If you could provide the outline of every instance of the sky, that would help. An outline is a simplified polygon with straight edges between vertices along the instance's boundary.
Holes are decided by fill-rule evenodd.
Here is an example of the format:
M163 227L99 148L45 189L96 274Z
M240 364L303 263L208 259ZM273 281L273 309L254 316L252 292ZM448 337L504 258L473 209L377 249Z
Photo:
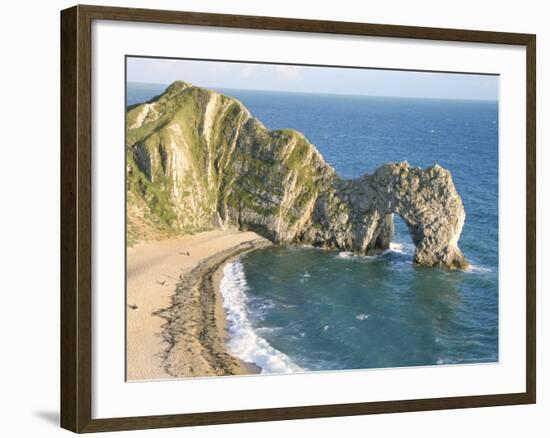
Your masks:
M367 69L337 68L286 65L187 60L178 59L142 58L131 57L127 59L127 81L169 85L176 80L183 80L202 87L316 93L425 98L487 100L498 100L498 76L467 74Z

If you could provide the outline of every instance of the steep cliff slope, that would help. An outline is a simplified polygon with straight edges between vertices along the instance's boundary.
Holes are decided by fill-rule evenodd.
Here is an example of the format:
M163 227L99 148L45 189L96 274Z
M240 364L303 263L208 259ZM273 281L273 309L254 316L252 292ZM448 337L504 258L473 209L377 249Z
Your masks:
M465 217L462 202L453 184L450 172L436 165L425 170L411 167L405 162L384 165L373 174L353 180L342 180L311 143L299 132L292 130L269 131L236 99L177 80L164 93L148 102L129 109L127 113L127 184L128 198L127 215L129 240L146 239L168 234L195 231L214 227L252 230L276 243L301 243L371 254L388 249L393 233L393 213L399 214L407 224L416 247L415 262L423 265L462 268L468 265L457 245Z

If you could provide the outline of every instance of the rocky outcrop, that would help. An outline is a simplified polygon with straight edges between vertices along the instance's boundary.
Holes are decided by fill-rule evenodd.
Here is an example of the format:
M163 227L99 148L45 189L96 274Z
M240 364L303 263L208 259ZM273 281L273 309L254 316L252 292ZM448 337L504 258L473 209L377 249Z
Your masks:
M450 172L437 165L424 170L410 166L407 162L386 164L371 174L352 180L341 179L311 143L299 132L292 130L269 131L236 99L179 81L173 84L161 95L144 104L133 107L127 113L127 146L128 232L130 240L156 233L189 232L213 227L252 230L276 243L300 243L367 254L374 254L388 249L393 235L393 215L398 214L407 225L416 248L414 261L421 265L464 269L468 265L457 245L465 218L463 204L454 186Z

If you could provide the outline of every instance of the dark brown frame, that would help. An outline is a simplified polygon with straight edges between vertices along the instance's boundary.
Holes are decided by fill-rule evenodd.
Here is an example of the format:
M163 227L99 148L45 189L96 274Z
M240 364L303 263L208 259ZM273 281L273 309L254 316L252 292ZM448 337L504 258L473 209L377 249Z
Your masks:
M510 33L312 20L266 17L89 6L80 5L61 11L61 427L76 432L89 432L296 419L507 405L536 403L536 124L536 36L531 34ZM526 277L526 392L518 393L329 405L136 417L92 419L92 291L91 286L92 238L91 197L92 193L91 118L91 20L111 20L305 32L515 45L526 46L526 109L527 194Z

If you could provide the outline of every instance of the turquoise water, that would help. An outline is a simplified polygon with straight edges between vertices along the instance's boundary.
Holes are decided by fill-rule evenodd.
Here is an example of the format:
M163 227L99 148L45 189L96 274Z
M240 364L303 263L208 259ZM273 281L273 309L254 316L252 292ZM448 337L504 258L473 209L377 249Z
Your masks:
M355 178L387 162L407 160L413 165L430 166L437 163L451 170L456 187L465 204L466 220L459 244L473 268L467 272L454 272L412 265L414 249L405 226L396 215L396 236L390 250L375 258L310 248L276 247L254 252L226 267L222 287L231 332L230 349L243 359L255 362L267 372L286 372L304 370L329 370L489 362L498 361L498 102L486 102L388 98L281 93L221 89L224 93L239 98L269 129L292 128L303 132L342 177ZM164 86L128 84L128 104L145 100L163 91Z

